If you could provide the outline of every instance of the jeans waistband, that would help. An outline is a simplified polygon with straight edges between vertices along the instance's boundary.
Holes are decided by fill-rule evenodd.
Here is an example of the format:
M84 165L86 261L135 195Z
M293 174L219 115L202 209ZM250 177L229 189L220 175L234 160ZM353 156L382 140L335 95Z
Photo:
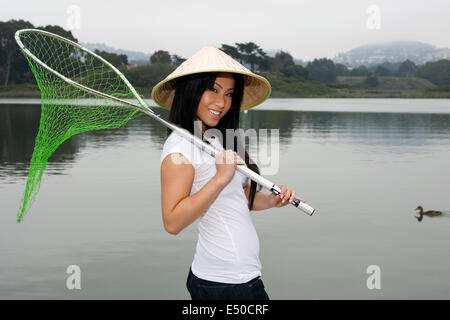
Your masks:
M232 286L241 285L247 285L257 281L260 279L260 276L258 276L246 282L242 283L228 283L218 282L202 279L194 275L191 268L190 267L189 273L189 277L191 277L196 280L195 281L206 284L213 285L228 285Z

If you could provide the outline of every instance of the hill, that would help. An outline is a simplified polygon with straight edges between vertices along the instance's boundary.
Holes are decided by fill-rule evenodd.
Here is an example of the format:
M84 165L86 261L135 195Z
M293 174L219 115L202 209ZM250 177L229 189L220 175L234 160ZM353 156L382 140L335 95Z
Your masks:
M442 59L450 59L450 49L446 48L438 48L432 45L416 41L397 41L395 42L372 44L363 45L344 53L340 53L333 59L335 63L340 63L354 67L362 65L371 66L385 62L392 62L390 63L402 62L408 59L412 61L418 66L430 61L436 61Z
M149 64L151 54L135 51L119 49L117 49L101 43L79 43L83 46L91 50L96 50L105 51L111 53L119 54L119 55L123 54L127 55L129 63L135 63L139 65L148 64Z

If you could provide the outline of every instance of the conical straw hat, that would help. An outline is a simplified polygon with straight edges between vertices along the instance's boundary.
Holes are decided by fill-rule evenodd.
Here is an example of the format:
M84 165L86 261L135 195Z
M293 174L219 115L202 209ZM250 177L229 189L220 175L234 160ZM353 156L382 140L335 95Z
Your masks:
M253 107L261 103L268 98L271 92L271 87L269 82L263 77L255 74L228 55L222 51L212 46L206 46L191 57L185 61L162 81L155 86L152 91L152 100L163 108L170 109L173 101L176 87L176 83L175 79L186 75L206 72L225 72L238 73L244 75L244 92L240 110L242 111Z

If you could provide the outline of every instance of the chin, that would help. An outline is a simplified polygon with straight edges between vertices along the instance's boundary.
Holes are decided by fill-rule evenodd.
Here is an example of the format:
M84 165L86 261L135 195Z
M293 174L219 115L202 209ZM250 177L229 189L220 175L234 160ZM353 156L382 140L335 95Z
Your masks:
M210 127L214 127L218 125L218 124L221 119L222 118L220 118L216 120L210 119L206 120L208 121L203 121L203 123Z
M216 120L210 121L211 122L207 125L211 126L215 126L219 123L220 119Z

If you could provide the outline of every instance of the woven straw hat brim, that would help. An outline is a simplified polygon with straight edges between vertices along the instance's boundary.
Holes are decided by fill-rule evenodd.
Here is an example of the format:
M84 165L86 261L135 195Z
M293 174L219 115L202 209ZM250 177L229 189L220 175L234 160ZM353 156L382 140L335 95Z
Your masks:
M185 61L175 70L153 88L152 93L152 98L155 103L166 109L170 109L174 98L176 86L176 79L187 75L208 72L225 72L242 74L244 77L244 92L241 104L240 111L249 109L263 102L270 96L271 90L270 83L263 77L253 73L231 57L215 47L209 46L203 48L189 59Z

